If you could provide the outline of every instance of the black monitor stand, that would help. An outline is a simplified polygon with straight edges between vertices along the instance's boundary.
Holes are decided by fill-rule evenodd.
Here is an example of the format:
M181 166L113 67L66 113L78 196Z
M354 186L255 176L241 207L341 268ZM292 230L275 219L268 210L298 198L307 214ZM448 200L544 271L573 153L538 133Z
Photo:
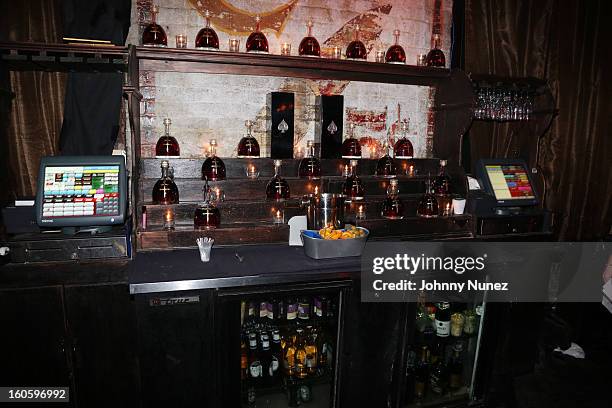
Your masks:
M88 233L91 235L95 235L110 232L112 231L112 226L92 226L88 227L62 227L62 234L67 235L71 235L71 236L82 233Z

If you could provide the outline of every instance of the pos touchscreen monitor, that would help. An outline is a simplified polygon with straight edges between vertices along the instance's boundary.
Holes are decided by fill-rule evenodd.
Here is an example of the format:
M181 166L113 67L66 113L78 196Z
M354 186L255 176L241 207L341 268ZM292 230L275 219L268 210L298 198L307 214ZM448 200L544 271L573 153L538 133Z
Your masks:
M482 183L485 190L495 198L498 206L512 206L516 207L538 205L538 200L528 168L525 161L520 159L483 159L478 162L476 170L477 176Z
M72 228L105 227L123 224L126 217L127 191L127 181L124 156L54 156L41 159L35 208L38 226L47 228L64 227Z

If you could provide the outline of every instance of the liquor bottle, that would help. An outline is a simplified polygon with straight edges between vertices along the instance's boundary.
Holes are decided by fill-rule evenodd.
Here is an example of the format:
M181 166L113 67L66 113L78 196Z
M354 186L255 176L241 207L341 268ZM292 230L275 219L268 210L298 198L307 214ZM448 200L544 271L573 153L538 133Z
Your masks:
M152 200L153 204L158 204L167 205L179 203L179 190L169 174L169 162L166 160L162 160L160 165L161 169L161 177L154 185L152 193Z
M427 386L429 375L429 351L426 345L421 346L420 358L417 364L415 369L414 392L415 398L419 399L423 399L425 397L427 390Z
M266 196L268 200L282 201L290 198L290 192L289 185L285 179L280 176L280 168L282 164L282 160L274 160L275 173L272 179L268 183L266 189Z
M210 154L204 162L202 166L202 179L213 181L224 180L226 177L226 170L225 165L221 159L216 156L216 149L217 143L215 139L210 139Z
M244 122L247 129L247 135L241 139L238 145L237 152L237 157L241 158L258 157L260 156L260 148L256 138L252 136L252 128L254 124L250 119Z
M450 334L450 317L451 313L450 308L450 304L447 302L439 302L438 305L435 316L435 320L436 334L439 337L448 337Z
M306 337L305 352L306 350L306 368L308 376L314 376L317 372L318 353L317 346L317 341L318 333L316 327L308 326L309 332Z
M261 337L261 345L260 358L262 370L262 382L264 386L270 386L272 383L272 373L273 375L272 366L272 357L270 345L270 340L268 334L263 334Z
M355 33L354 40L347 46L346 53L346 58L353 60L367 60L367 51L365 45L360 40L360 27L356 25L355 29Z
M194 229L199 230L208 230L218 228L220 224L221 217L219 209L213 205L210 198L211 190L208 184L208 180L206 180L204 188L204 201L195 209L194 218Z
M310 320L311 310L311 298L304 296L299 299L298 304L298 312L297 316L300 322L305 323L303 322L308 322Z
M429 51L426 58L426 65L430 67L440 67L445 68L445 56L442 50L439 49L440 43L440 37L438 33L433 36L434 44L434 48Z
M255 386L259 386L262 382L263 369L259 353L257 347L257 338L255 333L251 333L249 336L249 353L248 357L249 377L249 383Z
M440 160L439 165L439 170L438 175L434 178L433 182L433 186L434 194L440 196L444 196L450 194L450 179L447 173L446 166L448 161L444 160Z
M389 148L386 140L383 144L383 148L384 154L377 162L376 175L380 177L391 178L396 176L396 168L395 163L393 159L389 154Z
M180 149L179 145L177 141L174 137L170 135L170 131L171 119L166 117L163 121L165 129L164 135L158 139L156 146L156 158L163 158L180 157Z
M365 195L365 191L361 180L357 174L356 167L359 161L355 160L350 160L350 167L345 165L345 181L343 187L343 194L347 197L347 201L356 201L363 200Z
M381 216L388 219L401 219L405 216L403 214L404 208L403 204L399 197L398 179L391 179L389 186L387 189L387 196L382 205Z
M296 338L290 335L286 340L286 344L283 357L283 366L284 372L286 377L293 377L295 373L296 344Z
M408 120L404 119L400 124L401 138L395 143L394 148L394 157L397 159L411 159L414 154L413 146L407 136L409 129L409 124Z
M305 338L303 329L299 328L296 330L297 336L297 342L295 354L295 376L300 379L306 378L308 374L306 364L306 355L307 355L305 347Z
M342 158L347 159L357 159L361 158L361 146L359 141L353 137L354 135L355 124L353 123L349 124L348 138L343 142L341 152L342 150Z
M298 306L298 302L293 298L288 298L286 301L286 319L288 323L295 320L297 317Z
M457 390L463 386L463 357L462 359L463 343L457 342L453 347L453 353L450 361L449 368L450 374L449 383L449 387L453 390Z
M426 192L421 198L417 206L417 215L426 218L430 218L437 217L439 213L438 208L438 203L436 197L433 192L431 180L428 180L427 183Z
M267 316L270 321L274 322L278 322L284 319L284 305L282 300L276 299L272 299L267 303L268 311Z
M142 43L144 46L157 47L167 47L167 37L165 32L163 28L155 22L159 11L159 5L153 5L151 12L151 21L145 28L142 35Z
M314 142L311 140L307 140L307 148L308 152L307 157L301 159L298 170L298 175L300 178L311 179L319 179L321 176L321 167L320 160L315 157L314 150Z
M256 53L268 53L268 42L266 37L260 30L260 23L261 19L259 15L255 17L256 25L255 31L251 33L247 39L246 46L247 52Z
M255 310L255 302L251 301L247 302L246 303L246 315L243 326L246 330L250 330L255 328L256 323Z
M436 362L432 364L432 367L429 380L429 383L431 391L439 395L444 395L447 391L449 383L449 372L444 357L443 351L437 358Z
M267 322L268 305L267 301L260 301L259 304L259 320L260 324L266 324Z
M317 360L318 372L321 373L330 372L332 368L333 356L333 348L332 341L326 331L322 331L317 334L317 339L318 361Z
M205 13L206 23L205 27L200 30L196 36L195 43L195 48L197 49L217 51L219 50L219 40L215 30L211 28L210 19L211 14L207 9Z
M281 339L279 330L277 329L272 331L271 357L271 361L270 370L269 374L272 379L272 384L278 383L280 379L280 373L279 369L282 358Z
M385 55L385 60L387 63L398 64L406 64L406 55L404 50L399 43L400 30L396 29L393 33L395 40L394 44L388 49Z
M307 24L307 35L301 41L299 45L299 55L302 56L316 57L320 57L320 46L316 38L312 36L312 31L313 23L310 19Z
M241 341L241 380L244 381L248 378L249 373L248 366L248 349L246 343L246 342L243 338Z

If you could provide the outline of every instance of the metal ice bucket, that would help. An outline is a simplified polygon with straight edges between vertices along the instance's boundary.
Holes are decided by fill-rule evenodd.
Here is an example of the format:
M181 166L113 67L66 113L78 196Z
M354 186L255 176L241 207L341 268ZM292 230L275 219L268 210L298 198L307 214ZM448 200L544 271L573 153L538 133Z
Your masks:
M302 205L306 207L307 223L308 229L317 230L329 226L337 229L344 227L344 212L345 196L341 194L326 193L316 195L312 194L305 196Z

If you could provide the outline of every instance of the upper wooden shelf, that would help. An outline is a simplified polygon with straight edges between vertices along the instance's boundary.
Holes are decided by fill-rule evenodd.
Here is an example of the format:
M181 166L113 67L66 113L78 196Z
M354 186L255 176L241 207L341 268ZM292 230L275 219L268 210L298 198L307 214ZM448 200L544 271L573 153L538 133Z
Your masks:
M128 48L123 46L99 46L20 42L0 42L0 62L10 70L21 71L27 70L48 71L111 72L123 72L127 70L128 58Z
M140 62L140 70L183 72L194 72L224 74L271 76L282 77L293 77L320 80L345 80L366 82L434 86L451 78L451 70L440 68L426 67L319 58L265 54L236 53L221 51L208 51L188 49L136 47L136 57Z

